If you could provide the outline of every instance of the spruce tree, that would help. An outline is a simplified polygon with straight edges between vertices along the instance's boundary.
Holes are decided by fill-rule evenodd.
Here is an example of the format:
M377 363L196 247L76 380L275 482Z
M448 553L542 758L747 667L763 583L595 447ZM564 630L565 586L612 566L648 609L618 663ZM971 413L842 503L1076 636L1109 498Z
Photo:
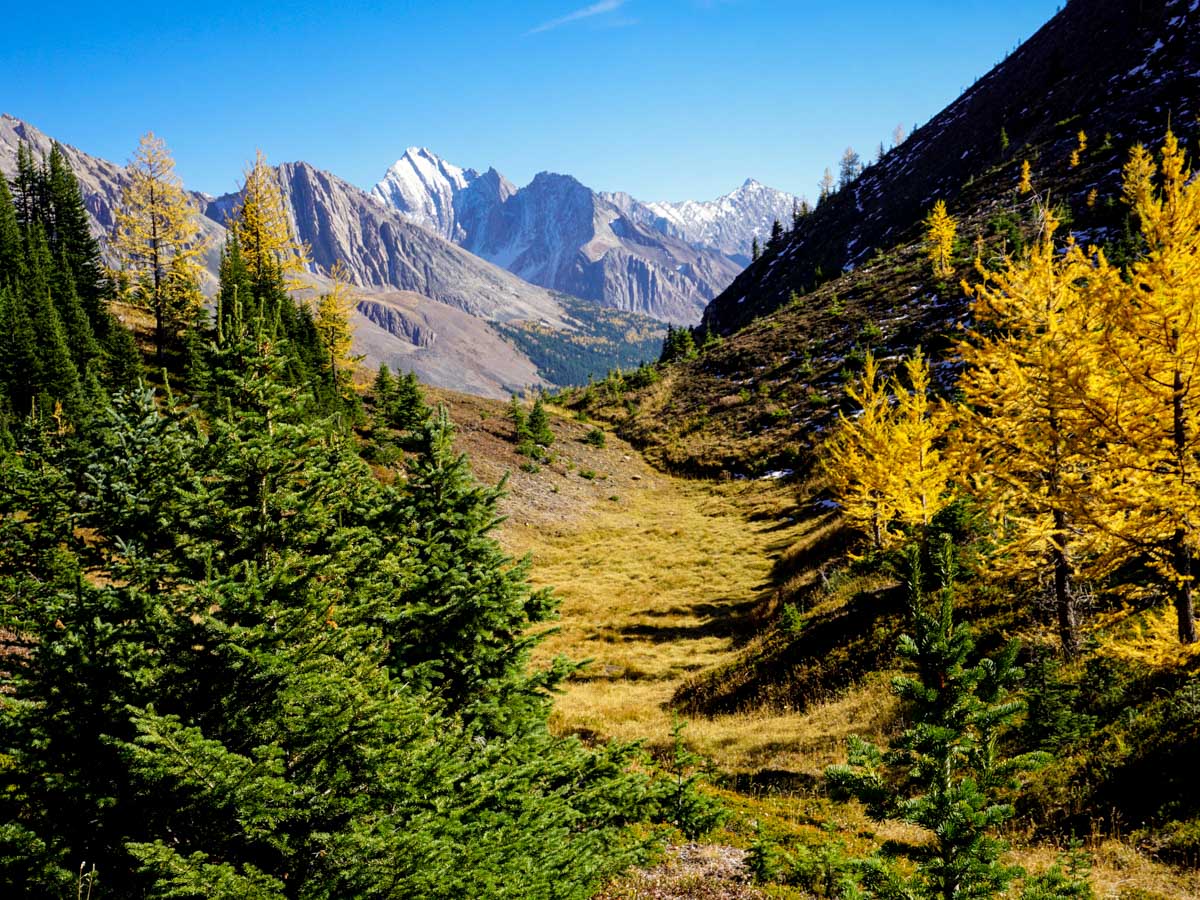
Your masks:
M102 336L106 334L109 323L106 303L109 286L102 270L99 245L91 233L88 215L78 182L68 165L62 150L56 142L49 157L46 174L48 194L53 222L51 247L56 257L62 260L78 294L79 300L94 332Z
M538 395L535 399L528 418L528 428L533 442L542 447L548 447L553 444L555 437L549 425L549 418L544 406L542 397Z
M1045 753L1003 755L1001 739L1025 707L1011 694L1023 675L1015 663L1020 643L1012 641L996 656L973 661L975 645L968 628L954 621L955 553L947 539L935 552L938 575L936 597L928 598L920 547L911 544L906 555L910 634L902 637L897 651L916 673L895 677L892 690L906 703L909 726L886 752L857 736L849 740L849 763L827 769L827 778L835 795L852 796L864 802L869 816L878 821L899 820L929 830L934 841L919 863L921 895L940 900L982 900L1000 895L1019 871L1000 861L1005 845L995 831L1014 814L1007 797L1017 787L1019 775L1049 761Z

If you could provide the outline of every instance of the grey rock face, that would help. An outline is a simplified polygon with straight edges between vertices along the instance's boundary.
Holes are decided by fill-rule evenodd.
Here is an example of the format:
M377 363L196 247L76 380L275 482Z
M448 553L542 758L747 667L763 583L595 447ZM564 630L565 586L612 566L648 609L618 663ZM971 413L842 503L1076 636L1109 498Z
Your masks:
M313 264L319 272L327 272L339 259L346 265L354 283L366 288L399 290L419 294L484 318L496 320L533 319L555 324L561 323L561 307L550 292L522 281L509 272L480 259L426 229L414 224L397 210L385 206L361 190L333 175L301 161L277 166L285 203L297 237L309 245ZM223 222L239 201L236 193L212 200L205 208L206 215Z
M633 199L613 201L618 195L597 194L569 176L541 173L525 188L517 189L493 169L482 175L453 166L426 151L408 151L375 188L372 195L410 219L453 239L459 245L532 283L624 310L639 312L669 322L695 324L708 301L726 287L741 269L741 263L717 248L692 243L655 225L660 217Z

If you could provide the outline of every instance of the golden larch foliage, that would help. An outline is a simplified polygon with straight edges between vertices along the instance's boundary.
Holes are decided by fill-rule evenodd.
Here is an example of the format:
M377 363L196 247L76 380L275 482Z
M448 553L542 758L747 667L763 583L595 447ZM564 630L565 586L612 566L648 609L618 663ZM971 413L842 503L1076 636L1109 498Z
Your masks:
M353 335L350 319L356 301L349 279L348 271L342 261L337 261L330 272L332 283L330 289L318 298L314 313L314 325L322 345L326 350L331 377L339 391L350 382L349 376L362 357L351 354Z
M1080 164L1082 155L1087 150L1087 135L1083 130L1079 130L1077 137L1077 145L1073 150L1070 157L1070 167L1076 167Z
M949 215L945 202L939 199L926 219L926 241L927 255L932 264L934 275L939 278L948 278L954 274L953 259L953 252L958 223Z
M1066 653L1073 656L1080 644L1074 586L1080 561L1094 557L1103 533L1081 528L1075 511L1079 496L1088 490L1088 464L1092 450L1079 388L1086 383L1094 357L1086 342L1097 330L1096 314L1084 295L1092 278L1097 277L1096 260L1069 240L1064 254L1057 253L1053 238L1058 223L1046 212L1041 240L1023 260L1006 259L1000 271L990 272L977 263L981 283L965 288L973 300L972 313L976 327L958 347L966 368L959 384L962 400L958 407L954 458L960 479L979 499L998 524L1001 537L993 570L1005 577L1033 576L1051 585L1058 615L1059 636Z
M860 411L853 418L842 415L823 448L821 467L848 519L869 534L877 549L892 546L903 538L903 531L924 528L949 501L951 466L936 446L944 431L944 416L929 400L929 367L919 348L904 365L907 387L897 377L882 379L874 356L868 353L862 375L847 391Z
M1174 592L1179 639L1186 644L1196 640L1192 594L1194 559L1200 544L1200 469L1195 462L1200 451L1200 182L1192 181L1176 137L1168 131L1162 151L1159 191L1151 183L1152 160L1143 147L1135 147L1125 168L1124 194L1137 216L1147 249L1145 256L1130 267L1125 278L1099 279L1094 301L1100 304L1106 321L1094 370L1099 374L1087 391L1092 427L1105 447L1096 488L1118 537L1149 558Z
M1027 159L1022 162L1018 188L1018 192L1023 195L1031 193L1033 189L1031 178L1031 165Z
M197 208L185 191L174 169L174 162L163 140L149 131L141 139L133 157L126 168L127 180L114 216L114 225L110 245L119 263L119 271L112 273L126 300L146 307L154 311L156 345L160 358L170 333L199 309L201 297L197 286L200 272L198 257L206 249L200 233Z
M308 248L294 237L276 173L267 163L265 155L259 149L253 165L246 170L241 198L227 224L237 235L248 272L255 281L260 281L276 273L282 276L289 287L296 287L296 276L307 270L310 262Z

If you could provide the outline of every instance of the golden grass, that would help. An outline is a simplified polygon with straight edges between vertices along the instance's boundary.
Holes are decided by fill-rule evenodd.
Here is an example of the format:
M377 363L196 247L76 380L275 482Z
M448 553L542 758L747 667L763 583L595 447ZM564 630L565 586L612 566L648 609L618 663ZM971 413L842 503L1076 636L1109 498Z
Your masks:
M560 655L593 661L581 675L568 684L557 704L552 724L560 730L625 740L645 739L652 749L667 746L673 716L668 703L679 685L697 673L727 663L756 631L755 613L775 589L770 576L775 560L828 527L819 522L789 521L787 514L794 509L793 488L760 482L713 484L659 477L654 487L627 496L620 506L599 509L574 526L554 530L508 527L505 537L509 547L533 553L535 582L555 587L562 601L560 630L538 649L538 662ZM842 757L845 738L853 733L879 737L895 715L895 703L882 676L804 714L768 711L690 719L686 732L688 744L729 772L785 771L815 776Z
M772 610L777 589L771 577L807 584L814 575L822 540L830 538L832 523L821 519L790 521L796 507L794 488L766 482L709 483L679 480L659 473L622 495L620 504L594 505L587 513L560 521L555 527L511 522L504 527L504 544L512 551L533 553L535 583L555 587L562 601L560 630L538 648L540 663L557 655L594 660L558 700L552 722L558 731L625 740L644 739L651 750L667 748L673 717L669 703L676 689L694 674L729 663L758 629L757 617ZM739 813L718 841L748 847L754 821L772 822L773 829L819 842L835 835L853 853L868 853L883 840L917 844L928 836L909 825L869 822L857 804L837 804L815 792L792 793L787 786L813 785L828 765L845 760L845 740L851 733L884 743L895 728L898 706L886 673L874 673L861 684L803 712L763 711L689 719L685 736L690 747L712 759L724 773L749 777L745 792L717 791ZM1200 896L1200 873L1159 864L1122 841L1103 839L1089 847L1094 862L1093 883L1099 898L1118 900L1140 890L1174 900ZM1028 844L1027 835L1013 834L1009 859L1035 873L1050 868L1058 852L1053 846ZM648 871L620 883L620 893L639 896L630 887L655 873ZM661 896L709 897L700 887ZM771 887L769 896L801 896L790 889ZM782 794L772 786L775 776L784 776Z

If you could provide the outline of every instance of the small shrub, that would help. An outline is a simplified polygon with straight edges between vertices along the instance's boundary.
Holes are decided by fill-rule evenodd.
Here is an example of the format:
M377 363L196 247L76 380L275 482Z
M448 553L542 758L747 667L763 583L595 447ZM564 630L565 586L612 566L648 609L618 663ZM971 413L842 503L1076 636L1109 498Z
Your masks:
M606 446L606 434L601 428L593 428L583 437L583 442L593 447L602 448Z
M587 480L593 480L597 477L597 473L593 470L589 468L579 469L579 476Z

